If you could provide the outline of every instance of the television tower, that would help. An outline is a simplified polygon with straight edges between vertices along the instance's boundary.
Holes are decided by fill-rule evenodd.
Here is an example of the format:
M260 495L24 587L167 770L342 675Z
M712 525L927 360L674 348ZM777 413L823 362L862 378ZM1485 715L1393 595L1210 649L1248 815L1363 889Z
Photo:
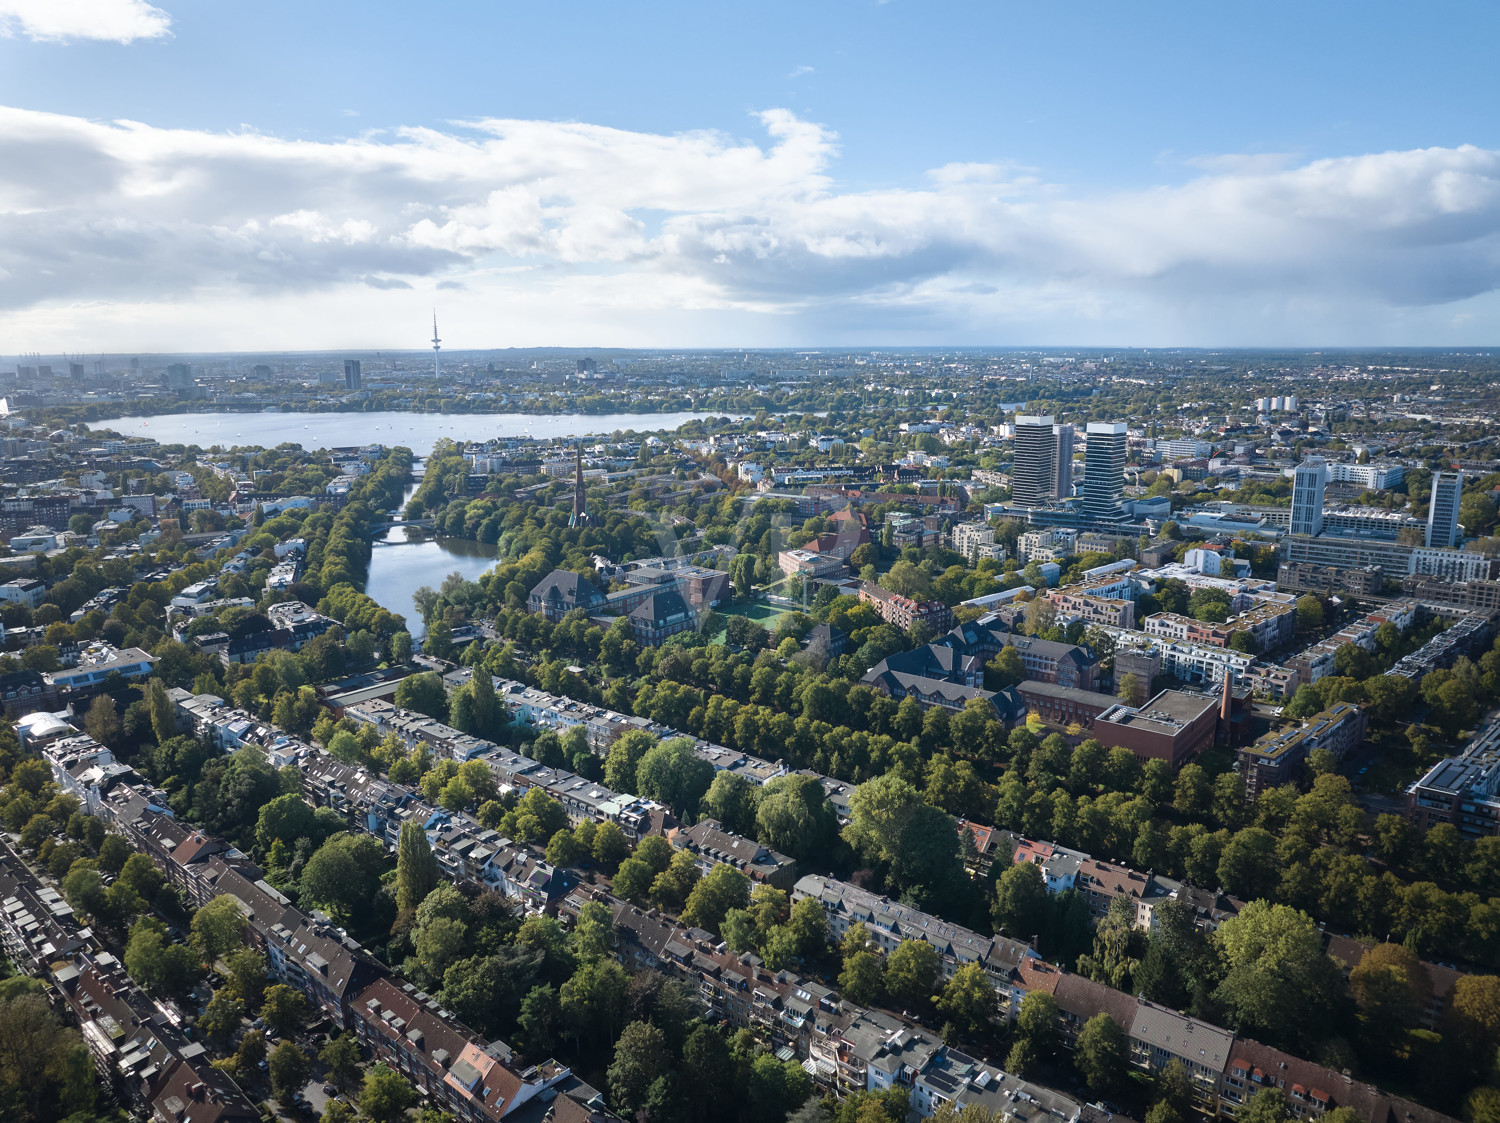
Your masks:
M435 377L440 377L440 340L438 333L436 318L434 309L433 318L433 334L432 341L435 358Z

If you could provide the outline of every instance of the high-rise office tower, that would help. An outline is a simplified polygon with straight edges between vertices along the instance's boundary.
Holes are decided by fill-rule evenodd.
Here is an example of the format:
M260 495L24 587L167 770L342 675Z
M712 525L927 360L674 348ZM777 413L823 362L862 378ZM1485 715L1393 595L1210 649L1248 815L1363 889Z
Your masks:
M1056 463L1056 435L1054 431L1054 419L1051 415L1041 416L1018 415L1015 422L1014 453L1011 475L1012 502L1017 506L1032 507L1043 505L1053 494Z
M1310 457L1296 467L1294 477L1290 532L1297 535L1318 535L1323 527L1323 503L1328 474L1326 461L1321 457Z
M1121 505L1124 483L1124 470L1127 453L1127 424L1123 422L1089 422L1086 429L1085 474L1083 489L1085 514L1094 518L1117 518L1122 514Z
M175 390L180 390L190 388L193 382L190 365L183 363L168 364L167 371L168 388Z
M1056 461L1054 473L1054 498L1066 499L1072 496L1073 478L1074 426L1070 424L1058 424L1053 427L1056 443Z
M362 388L362 381L361 364L359 360L348 359L344 361L344 377L346 389L355 390Z
M1457 545L1459 540L1458 521L1462 492L1463 476L1461 470L1448 473L1439 471L1433 474L1425 542L1427 547L1451 548Z

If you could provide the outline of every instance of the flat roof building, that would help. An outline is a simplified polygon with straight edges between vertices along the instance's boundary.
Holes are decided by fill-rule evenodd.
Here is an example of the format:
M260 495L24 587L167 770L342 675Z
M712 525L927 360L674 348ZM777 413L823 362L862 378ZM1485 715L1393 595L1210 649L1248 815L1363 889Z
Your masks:
M1213 744L1217 727L1219 700L1211 696L1192 694L1175 690L1164 690L1138 708L1118 704L1100 714L1094 722L1094 737L1106 746L1128 748L1141 761L1156 759L1164 760L1175 770Z

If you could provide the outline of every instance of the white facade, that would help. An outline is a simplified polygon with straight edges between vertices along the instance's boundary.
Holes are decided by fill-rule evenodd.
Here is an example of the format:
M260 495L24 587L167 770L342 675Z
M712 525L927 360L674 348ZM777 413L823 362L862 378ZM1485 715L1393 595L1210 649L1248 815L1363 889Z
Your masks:
M1208 458L1213 452L1213 444L1209 441L1187 438L1163 440L1156 441L1155 448L1165 460Z
M1333 482L1356 484L1368 490L1384 490L1399 484L1404 478L1404 466L1396 464L1364 464L1330 463L1328 467L1328 479Z

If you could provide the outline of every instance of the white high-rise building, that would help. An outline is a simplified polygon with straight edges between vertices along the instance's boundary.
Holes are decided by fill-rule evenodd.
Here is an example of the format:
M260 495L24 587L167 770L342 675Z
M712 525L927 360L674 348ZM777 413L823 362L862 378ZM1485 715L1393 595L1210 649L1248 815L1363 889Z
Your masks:
M1165 461L1188 458L1206 458L1212 456L1214 449L1212 442L1189 438L1176 438L1178 439L1160 440L1155 441L1155 447Z
M1086 429L1085 474L1083 487L1085 515L1096 518L1116 518L1120 516L1124 484L1124 471L1127 454L1127 424L1123 422L1089 422Z
M1294 477L1290 530L1291 534L1316 535L1322 531L1324 497L1328 476L1327 463L1322 457L1310 457L1297 466Z
M1368 464L1328 463L1330 482L1347 483L1356 484L1366 489L1384 490L1399 484L1404 477L1404 469L1403 465L1387 463Z
M1028 507L1041 506L1051 498L1055 491L1056 449L1057 439L1054 429L1054 419L1051 415L1039 416L1018 415L1015 422L1014 453L1011 475L1012 500L1017 506Z
M1058 424L1053 427L1056 440L1056 458L1053 493L1055 498L1066 499L1072 496L1073 482L1074 429L1073 424Z
M1440 471L1433 473L1425 543L1427 547L1451 548L1457 545L1459 540L1458 519L1462 493L1463 477L1461 470L1448 473Z

